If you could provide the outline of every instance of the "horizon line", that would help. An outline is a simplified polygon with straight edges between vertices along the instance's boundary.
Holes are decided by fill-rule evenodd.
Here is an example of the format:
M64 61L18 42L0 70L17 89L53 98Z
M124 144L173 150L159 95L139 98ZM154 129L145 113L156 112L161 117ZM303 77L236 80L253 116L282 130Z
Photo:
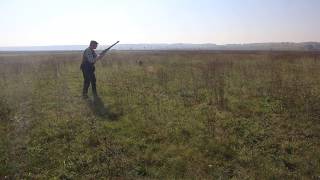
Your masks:
M320 41L302 41L298 42L290 41L271 41L267 42L259 42L241 43L228 43L224 44L208 43L183 43L185 42L177 43L122 43L124 44L119 43L119 45L174 45L178 44L187 45L215 45L219 46L232 45L239 45L258 44L272 44L287 43L292 44L311 43L320 43ZM53 45L26 45L0 46L0 48L5 48L24 47L45 47L64 46L89 46L86 44L57 44ZM99 43L99 46L103 46L108 45L110 44L103 44Z

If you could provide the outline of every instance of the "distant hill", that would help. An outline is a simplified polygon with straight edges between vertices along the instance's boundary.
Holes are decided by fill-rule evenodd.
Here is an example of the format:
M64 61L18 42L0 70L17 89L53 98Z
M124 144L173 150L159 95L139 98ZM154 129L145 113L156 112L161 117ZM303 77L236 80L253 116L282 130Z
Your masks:
M299 43L282 42L278 43L262 43L240 44L228 44L224 45L208 44L186 44L182 43L174 44L119 44L112 49L121 50L260 50L265 51L263 50L270 51L320 51L320 42L307 42ZM80 51L86 48L88 45L59 45L55 46L37 46L15 47L0 47L0 51ZM99 46L99 49L103 49L108 46Z

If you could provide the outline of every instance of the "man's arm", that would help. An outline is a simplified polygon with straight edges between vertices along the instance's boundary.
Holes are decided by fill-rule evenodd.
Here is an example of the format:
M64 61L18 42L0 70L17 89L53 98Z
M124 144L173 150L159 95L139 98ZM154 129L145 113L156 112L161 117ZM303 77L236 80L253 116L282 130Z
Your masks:
M88 48L85 52L85 55L87 59L89 62L94 64L95 62L104 57L107 52L108 51L114 46L120 42L121 41L117 41L117 42L113 44L106 49L102 51L99 55L96 56L98 57L94 57L93 53Z
M87 50L85 51L85 55L87 59L89 62L94 64L95 63L105 55L106 54L100 54L96 56L98 57L94 57L93 53L91 51Z

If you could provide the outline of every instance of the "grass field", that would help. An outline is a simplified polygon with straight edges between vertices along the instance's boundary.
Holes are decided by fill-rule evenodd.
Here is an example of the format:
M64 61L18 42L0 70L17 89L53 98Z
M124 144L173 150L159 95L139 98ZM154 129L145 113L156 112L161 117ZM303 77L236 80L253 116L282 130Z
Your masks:
M70 179L98 179L104 177L134 179L138 178L181 179L320 179L320 55L315 53L289 52L250 52L170 51L147 51L143 52L113 51L96 65L97 86L99 98L93 99L90 92L90 100L81 99L82 81L82 74L79 68L81 61L81 52L49 53L0 53L0 179L47 179L51 178Z

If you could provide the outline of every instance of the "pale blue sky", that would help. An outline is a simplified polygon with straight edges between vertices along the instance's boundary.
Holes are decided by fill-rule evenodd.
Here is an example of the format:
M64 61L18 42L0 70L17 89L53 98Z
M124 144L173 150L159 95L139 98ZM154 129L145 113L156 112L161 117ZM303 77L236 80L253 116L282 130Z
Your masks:
M320 0L0 0L0 35L0 46L62 45L87 44L92 38L103 44L109 44L117 40L123 43L214 43L219 44L265 42L289 42L320 41Z

